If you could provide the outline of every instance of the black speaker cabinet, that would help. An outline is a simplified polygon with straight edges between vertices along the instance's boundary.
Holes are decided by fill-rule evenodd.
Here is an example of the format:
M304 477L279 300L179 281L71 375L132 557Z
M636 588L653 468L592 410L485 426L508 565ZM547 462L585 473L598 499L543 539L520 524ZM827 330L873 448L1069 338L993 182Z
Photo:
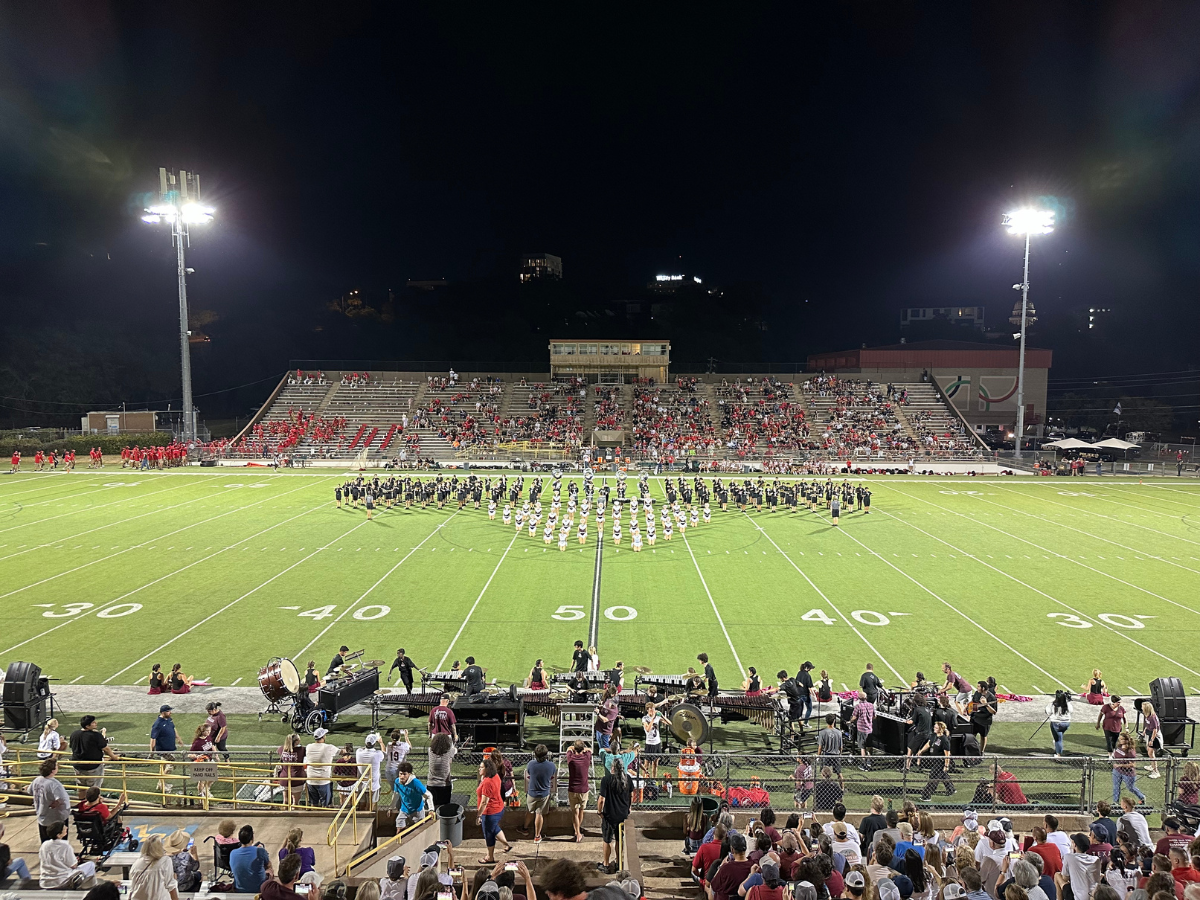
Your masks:
M15 661L8 666L3 689L3 703L6 726L11 729L25 731L38 726L44 716L44 702L40 699L49 693L48 680L42 679L40 667L29 662ZM39 687L44 680L46 686L44 694L39 693Z
M1165 723L1172 720L1182 720L1187 717L1186 702L1186 697L1181 680L1177 677L1157 678L1150 685L1151 701L1160 719ZM1164 733L1164 742L1169 742Z

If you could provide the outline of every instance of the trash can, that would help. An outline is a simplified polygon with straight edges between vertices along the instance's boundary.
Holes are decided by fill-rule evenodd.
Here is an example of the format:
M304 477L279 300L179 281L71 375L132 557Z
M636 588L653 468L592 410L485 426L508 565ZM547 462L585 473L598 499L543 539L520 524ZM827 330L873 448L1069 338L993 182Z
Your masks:
M702 797L702 807L704 816L710 818L716 814L720 807L720 801L712 797Z
M452 847L457 847L462 843L463 823L465 816L465 807L452 803L439 806L437 810L439 825L440 839L449 841Z

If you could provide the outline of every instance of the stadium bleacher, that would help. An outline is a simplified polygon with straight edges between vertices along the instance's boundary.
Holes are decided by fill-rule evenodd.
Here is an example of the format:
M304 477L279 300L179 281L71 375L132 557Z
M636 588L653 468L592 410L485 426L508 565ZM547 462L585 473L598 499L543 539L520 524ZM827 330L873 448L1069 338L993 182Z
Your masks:
M375 371L371 372L289 373L264 408L238 438L215 449L223 456L264 457L286 452L314 459L392 460L399 465L460 458L518 458L522 452L551 448L571 455L590 442L593 431L623 436L626 454L654 461L698 459L715 468L729 462L766 461L774 470L782 461L816 458L846 461L979 458L981 445L933 386L925 382L882 384L817 374L792 383L768 376L678 377L666 383L599 384L497 373L462 375Z

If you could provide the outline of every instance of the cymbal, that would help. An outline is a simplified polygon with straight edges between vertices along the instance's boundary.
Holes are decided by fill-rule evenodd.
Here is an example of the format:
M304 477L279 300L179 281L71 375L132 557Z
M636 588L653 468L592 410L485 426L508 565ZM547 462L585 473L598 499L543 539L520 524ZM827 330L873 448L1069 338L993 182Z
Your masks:
M648 667L644 666L631 666L632 670L636 673L640 675L652 674L652 669Z
M374 695L383 695L391 693L390 689L377 689L374 693Z
M557 674L565 673L571 671L570 667L551 664L543 667L552 673Z
M362 665L366 667L377 667L381 666L385 664L384 660L379 659L377 660L373 660L365 661Z

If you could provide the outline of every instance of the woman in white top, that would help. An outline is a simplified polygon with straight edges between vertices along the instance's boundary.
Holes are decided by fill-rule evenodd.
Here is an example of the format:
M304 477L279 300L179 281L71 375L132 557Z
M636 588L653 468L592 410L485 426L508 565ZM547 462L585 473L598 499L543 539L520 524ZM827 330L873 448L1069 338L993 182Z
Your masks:
M595 646L589 646L588 651L589 656L588 667L588 671L600 671L600 659L597 650Z
M92 878L95 873L95 863L91 862L80 864L67 839L68 821L64 820L54 836L41 844L39 851L39 883L42 888L64 888L78 875L81 882Z
M39 739L37 755L39 759L47 759L54 753L60 750L62 743L61 737L56 730L59 726L58 719L52 718L45 724L43 732Z
M129 900L178 900L177 883L171 858L167 856L161 835L153 834L148 836L142 841L139 858L130 871L130 886L128 896Z
M1062 690L1057 690L1053 700L1047 705L1046 710L1054 745L1055 758L1060 758L1063 750L1063 735L1067 730L1071 722L1071 716L1068 693Z

